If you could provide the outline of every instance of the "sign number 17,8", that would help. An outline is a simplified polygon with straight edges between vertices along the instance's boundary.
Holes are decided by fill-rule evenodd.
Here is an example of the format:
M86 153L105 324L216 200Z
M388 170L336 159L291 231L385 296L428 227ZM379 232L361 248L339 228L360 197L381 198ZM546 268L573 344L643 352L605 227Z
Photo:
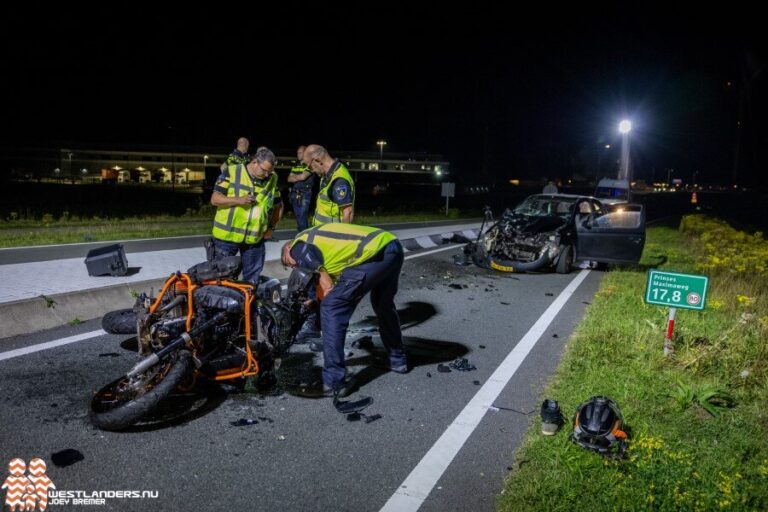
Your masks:
M680 302L681 298L681 291L676 291L672 292L670 300L667 297L669 290L662 288L654 288L650 291L653 296L653 300L668 301L675 302Z

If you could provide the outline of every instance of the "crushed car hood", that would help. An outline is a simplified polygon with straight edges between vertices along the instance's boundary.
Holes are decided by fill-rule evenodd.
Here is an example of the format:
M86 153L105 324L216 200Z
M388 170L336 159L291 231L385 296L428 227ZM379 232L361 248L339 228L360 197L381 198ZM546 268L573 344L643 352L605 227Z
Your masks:
M503 217L503 221L508 222L511 227L520 234L527 235L531 235L553 231L565 225L566 221L559 217L555 216L532 216L517 214L508 210Z

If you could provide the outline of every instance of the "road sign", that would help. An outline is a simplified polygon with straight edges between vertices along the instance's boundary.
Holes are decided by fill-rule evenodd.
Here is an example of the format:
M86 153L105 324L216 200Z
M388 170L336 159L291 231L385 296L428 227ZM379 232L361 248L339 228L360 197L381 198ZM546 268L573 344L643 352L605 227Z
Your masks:
M455 195L455 183L451 182L444 182L443 184L442 182L441 195L443 197L454 197Z
M645 297L645 303L678 308L700 310L704 309L709 277L704 276L665 272L651 270L648 275Z

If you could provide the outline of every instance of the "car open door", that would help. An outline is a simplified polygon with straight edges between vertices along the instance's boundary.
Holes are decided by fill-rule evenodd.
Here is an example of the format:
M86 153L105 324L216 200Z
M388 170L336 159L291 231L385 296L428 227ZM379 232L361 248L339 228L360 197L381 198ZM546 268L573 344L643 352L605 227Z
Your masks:
M589 260L608 263L637 263L642 255L645 239L645 217L643 205L637 204L624 204L609 210L596 212L588 216L582 216L576 223L576 258L580 260Z

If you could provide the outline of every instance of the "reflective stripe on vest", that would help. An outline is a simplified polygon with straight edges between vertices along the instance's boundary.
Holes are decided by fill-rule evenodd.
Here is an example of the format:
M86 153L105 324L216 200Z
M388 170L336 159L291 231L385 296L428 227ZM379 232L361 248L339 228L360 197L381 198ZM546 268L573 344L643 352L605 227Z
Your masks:
M310 169L305 165L302 164L291 168L291 173L301 174L305 172L310 172Z
M329 177L323 187L323 181L321 181L321 187L317 197L316 210L313 219L313 226L319 226L328 223L338 223L342 222L342 211L340 207L332 201L329 194L332 183L339 178L347 180L351 187L352 201L352 206L354 206L355 192L355 188L353 180L347 168L339 162L338 166Z
M227 190L227 197L242 197L252 193L255 197L255 203L249 208L241 206L222 207L218 209L214 219L212 235L217 239L237 243L255 244L261 240L268 226L268 215L273 206L276 191L277 175L273 174L262 187L257 185L249 175L245 166L240 164L228 167L229 186Z
M323 267L332 277L338 276L344 269L363 263L374 256L391 241L396 239L395 235L379 228L341 223L334 223L311 228L300 233L293 242L292 246L300 241L315 245L322 253L324 262Z

